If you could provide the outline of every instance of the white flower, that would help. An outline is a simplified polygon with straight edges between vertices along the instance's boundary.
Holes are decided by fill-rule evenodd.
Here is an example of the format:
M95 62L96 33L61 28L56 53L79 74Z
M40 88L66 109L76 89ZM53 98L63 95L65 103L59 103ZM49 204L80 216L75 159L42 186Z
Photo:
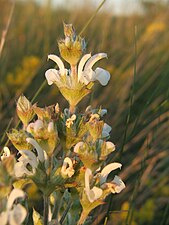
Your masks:
M83 56L79 64L78 69L78 81L85 84L86 85L91 82L98 80L103 86L107 85L108 82L110 78L110 76L109 72L101 68L96 68L96 70L94 71L92 70L92 66L98 61L103 58L107 57L107 54L103 53L99 53L91 57L91 54L87 54Z
M71 117L66 120L66 127L70 128L71 126L72 124L73 126L73 123L76 119L76 115L74 113Z
M44 124L42 120L39 119L37 120L33 123L33 122L28 125L27 128L27 132L30 132L30 134L32 130L36 133L37 132L44 128Z
M66 157L63 162L62 169L61 167L61 172L64 176L65 175L69 177L72 177L75 172L74 168L73 170L73 165L72 160L68 157Z
M109 136L112 129L111 126L110 126L106 123L104 123L102 131L102 138L105 138Z
M103 58L107 57L107 54L103 53L99 53L91 57L91 54L87 54L83 56L79 63L78 68L77 74L78 82L79 82L85 85L89 84L90 82L99 81L103 86L107 85L108 82L110 78L110 76L109 72L101 68L96 68L95 72L92 70L92 66L98 61ZM49 56L48 54L48 59L52 60L58 65L59 69L59 70L54 69L50 69L46 71L45 76L49 85L51 85L54 83L60 88L64 86L66 86L70 88L73 87L74 82L73 81L71 71L66 70L62 61L58 56L51 54ZM66 78L66 79L63 78L67 77Z
M61 77L64 77L62 76L67 75L68 71L66 70L62 61L58 56L51 54L49 56L48 54L48 59L51 59L52 60L58 65L59 69L59 70L54 69L50 69L46 71L45 76L49 85L52 85L54 83L59 87L65 86L63 85L65 84L61 81Z
M85 191L89 201L92 203L93 202L100 198L103 192L102 189L95 186L94 187L90 189L90 180L94 179L93 178L92 172L88 167L85 172Z
M95 171L97 172L97 173L95 177L98 178L99 178L100 188L99 188L95 186L94 187L90 189L90 181L93 180L94 176L93 178L92 171L88 168L86 169L85 174L85 191L89 201L92 203L93 202L100 198L101 198L104 189L108 189L113 193L119 193L125 188L125 184L123 182L120 178L121 177L115 176L115 178L109 183L107 183L107 178L111 171L115 170L116 169L121 168L122 164L118 163L111 163L104 167L100 173L99 174L99 169Z
M21 225L24 221L27 214L26 209L20 204L14 204L14 203L17 198L24 198L25 196L24 192L22 190L18 189L13 189L9 196L7 203L7 206L6 211L1 213L0 215L0 219L1 225L8 225L6 224L13 225Z
M3 153L1 157L1 161L5 160L4 159L9 157L10 155L10 151L8 147L4 147L3 149Z
M118 163L111 163L104 167L100 174L97 175L99 175L100 183L102 189L107 189L107 188L113 193L119 193L125 188L125 184L123 182L120 177L116 176L114 178L112 181L107 183L107 178L110 173L110 172L114 170L122 167L122 164Z
M26 175L30 176L32 175L36 172L37 164L38 166L38 161L36 155L32 152L28 150L22 150L18 152L22 155L21 156L18 160L19 161L15 164L14 168L15 176L18 177L23 177L21 176ZM29 164L29 169L27 168L28 166Z
M27 138L26 141L31 144L33 145L37 152L37 158L36 155L34 153L28 150L21 150L18 152L22 155L21 156L18 160L14 167L15 176L18 177L23 177L21 176L26 175L31 176L35 174L37 166L38 166L39 161L44 162L45 160L45 154L43 150L35 140L31 138Z

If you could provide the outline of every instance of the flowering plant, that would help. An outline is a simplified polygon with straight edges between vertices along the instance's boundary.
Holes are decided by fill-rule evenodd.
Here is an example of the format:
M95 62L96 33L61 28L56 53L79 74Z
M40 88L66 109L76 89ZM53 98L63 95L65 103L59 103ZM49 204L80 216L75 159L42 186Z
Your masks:
M115 176L110 182L108 178L111 171L121 168L122 164L115 162L106 165L106 160L110 153L115 150L115 145L108 140L110 136L111 127L103 121L103 117L108 111L104 109L92 109L92 106L87 107L84 113L77 113L76 109L77 105L87 94L91 93L94 83L98 81L103 86L107 85L110 78L109 72L101 68L92 69L93 65L99 60L107 57L107 54L101 53L95 55L87 54L83 55L86 47L84 39L76 35L74 28L71 24L64 24L64 30L65 38L58 43L61 57L70 64L70 69L66 69L60 57L51 54L47 57L58 65L58 69L47 69L45 76L49 85L55 84L69 104L69 108L62 111L58 105L41 108L36 105L32 105L28 99L22 95L17 102L17 114L23 124L23 128L19 130L14 129L7 135L18 151L17 160L7 147L4 148L4 152L1 158L0 166L3 170L5 174L0 174L1 179L0 194L0 199L8 205L1 210L0 218L3 218L3 224L21 224L28 219L28 215L32 215L34 224L82 224L87 223L87 218L90 212L96 207L104 203L104 199L111 193L120 193L125 187L125 185L119 176ZM37 190L43 195L43 216L40 211L33 209L33 213L28 213L29 208L26 201L24 192L26 185L35 185ZM23 201L15 205L15 199L19 199ZM5 175L7 179L2 179ZM30 197L28 194L28 203Z

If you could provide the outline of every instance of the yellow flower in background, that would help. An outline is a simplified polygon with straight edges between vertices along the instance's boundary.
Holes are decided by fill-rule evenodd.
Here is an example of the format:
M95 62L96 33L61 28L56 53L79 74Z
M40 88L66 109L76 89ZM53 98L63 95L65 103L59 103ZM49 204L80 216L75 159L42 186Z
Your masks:
M155 21L151 23L147 26L147 27L145 31L145 33L143 37L145 38L143 39L148 39L154 37L154 35L158 34L165 31L166 29L167 28L165 23L161 21Z

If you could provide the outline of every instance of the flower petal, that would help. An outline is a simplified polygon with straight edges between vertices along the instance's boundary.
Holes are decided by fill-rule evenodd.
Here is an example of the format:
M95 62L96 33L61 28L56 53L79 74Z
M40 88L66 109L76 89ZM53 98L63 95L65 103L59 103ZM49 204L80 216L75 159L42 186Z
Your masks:
M38 158L41 162L44 162L45 158L44 160L44 154L43 150L37 142L38 141L36 141L32 138L26 138L26 141L34 146L35 149L37 150Z
M115 193L119 193L125 188L125 184L124 183L119 176L115 176L112 182L110 183L112 183L116 186L114 188L115 192Z
M17 162L14 167L14 172L16 177L20 178L24 176L25 174L29 176L32 176L33 174L34 173L28 170L23 162Z
M85 54L80 61L78 67L78 83L81 79L82 73L84 66L86 62L91 56L91 54Z
M91 82L95 81L96 80L95 77L95 72L91 69L87 69L83 71L82 74L80 78L80 82L85 84L86 85L90 83Z
M25 208L20 204L18 204L15 206L14 207L12 211L10 211L9 220L9 224L12 225L21 225L23 221L24 221L27 214L27 212Z
M42 120L39 119L35 121L34 126L34 132L37 132L41 129L43 129L44 125Z
M53 132L54 130L54 123L53 122L49 122L48 127L48 132Z
M6 225L8 221L8 212L4 211L6 212L2 212L0 215L0 219L1 225Z
M74 152L77 153L79 153L79 148L81 148L84 144L84 142L78 142L75 146L74 148Z
M63 75L65 74L65 68L63 63L61 59L57 56L53 54L49 54L51 55L48 55L48 59L51 59L52 60L58 65L60 74Z
M88 167L85 172L85 189L88 190L90 189L90 178L92 175L93 177L92 172Z
M38 164L37 159L34 153L28 150L22 150L18 152L22 155L19 159L20 163L22 161L25 165L29 163L32 167L32 168L36 168Z
M6 158L10 156L10 152L9 148L5 146L3 149L3 153L1 157L2 162L5 158Z
M110 73L107 71L103 69L98 67L97 69L96 67L95 74L95 79L99 81L102 86L106 86L107 85L109 80L110 80Z
M74 172L72 160L68 157L66 157L63 162L63 163L62 167L61 172L63 175L67 175L68 177L72 177L75 171ZM68 168L67 166L68 164Z
M122 167L122 164L118 163L110 163L112 164L107 164L109 165L105 166L101 172L100 177L100 183L101 185L106 182L106 180L110 172L114 170Z
M106 141L106 148L108 149L112 149L112 152L115 151L115 146L112 142L108 141L107 143Z
M96 54L89 59L86 64L84 70L91 69L94 64L101 59L107 57L107 54L105 53L99 53L97 54Z
M102 131L102 138L108 137L110 134L109 134L112 129L111 126L110 126L106 123L104 123Z
M61 85L59 71L55 69L50 69L46 71L45 74L46 80L47 78L48 85L53 85L51 84L56 83L57 86L60 86Z
M25 197L25 193L20 189L15 188L15 189L12 190L9 196L7 203L7 209L10 210L11 209L14 202L17 198L24 198Z
M88 167L85 172L85 191L89 201L92 203L93 202L99 198L100 198L103 192L102 189L99 188L94 186L91 190L90 187L90 179L93 177L92 172Z
M103 190L99 188L94 186L91 190L86 190L86 192L88 199L91 203L95 201L100 198L103 193Z

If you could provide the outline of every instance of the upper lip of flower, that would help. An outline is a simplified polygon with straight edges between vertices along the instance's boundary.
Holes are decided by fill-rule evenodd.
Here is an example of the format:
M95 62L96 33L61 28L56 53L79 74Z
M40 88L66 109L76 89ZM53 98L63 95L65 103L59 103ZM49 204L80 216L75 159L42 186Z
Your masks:
M79 64L78 69L78 80L79 82L82 78L83 71L88 71L92 70L92 66L98 61L103 58L107 57L107 54L105 53L99 53L97 54L96 54L92 56L90 55L92 54L85 54L82 58Z
M87 168L85 172L85 189L88 199L91 203L98 199L99 198L100 198L103 192L102 189L95 186L91 189L90 188L90 179L92 175L93 177L92 172L91 170Z

